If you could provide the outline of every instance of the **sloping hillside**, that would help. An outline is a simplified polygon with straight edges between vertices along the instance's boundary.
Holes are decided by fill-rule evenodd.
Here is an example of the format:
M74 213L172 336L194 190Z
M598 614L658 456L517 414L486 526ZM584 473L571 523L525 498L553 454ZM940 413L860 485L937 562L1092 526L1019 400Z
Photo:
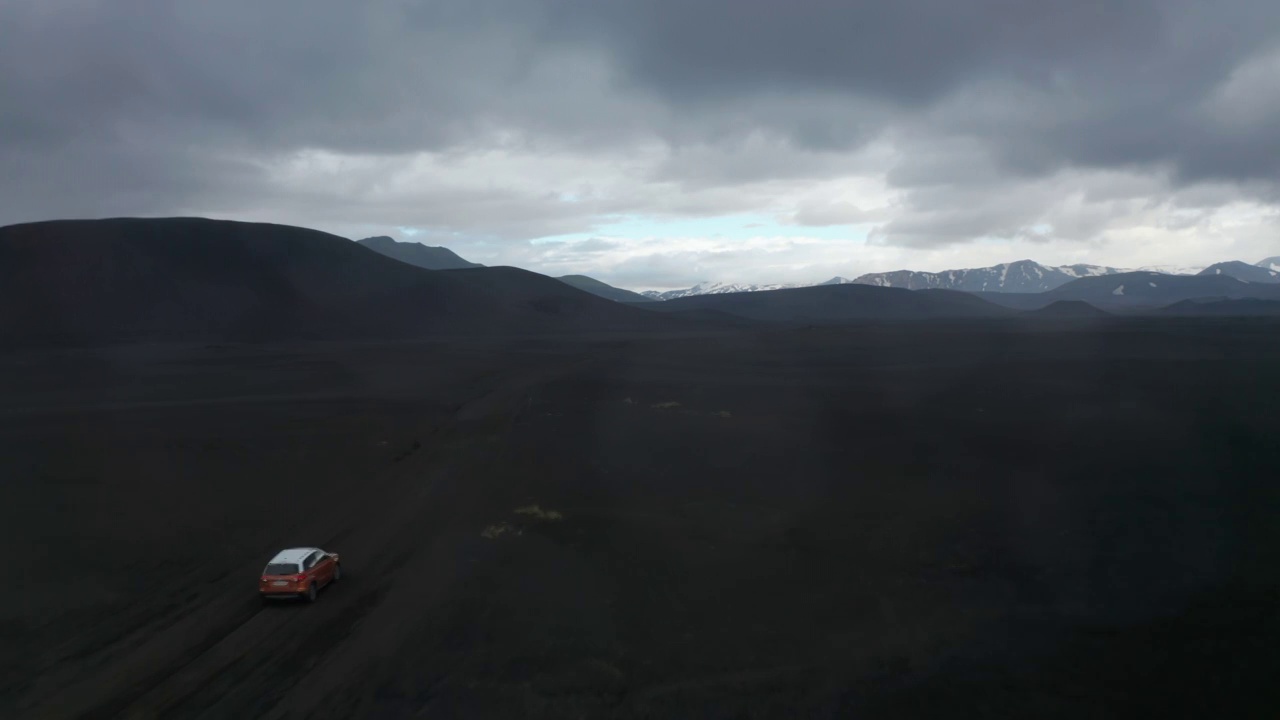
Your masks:
M584 321L606 327L639 327L653 324L651 315L592 296L545 276L507 269L431 272L396 261L342 238L313 230L275 225L179 218L57 221L0 228L0 333L8 344L29 344L47 342L94 343L131 340L328 338L414 336L437 333L532 332L582 326Z
M1162 309L1162 314L1174 316L1199 317L1280 317L1280 300L1268 300L1252 298L1242 298L1240 299L1214 300L1185 300Z
M1029 311L1029 315L1034 317L1052 319L1094 319L1110 317L1110 314L1083 301L1061 300L1050 303L1045 307Z
M656 299L635 292L615 287L585 275L567 275L556 278L559 280L574 287L597 296L620 302L651 302Z

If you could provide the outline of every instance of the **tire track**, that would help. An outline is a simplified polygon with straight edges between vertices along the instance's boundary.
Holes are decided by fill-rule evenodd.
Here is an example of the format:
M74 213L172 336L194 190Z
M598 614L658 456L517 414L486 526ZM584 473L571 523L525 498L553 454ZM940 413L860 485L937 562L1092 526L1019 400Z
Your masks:
M170 709L251 649L271 638L272 634L255 632L264 626L269 614L263 608L230 632L200 651L187 662L153 683L147 688L135 693L117 708L104 708L103 718L114 717L142 720L149 718L166 717ZM275 634L298 622L299 617L292 617L283 625L273 627Z
M260 613L260 609L228 624L215 625L216 630L204 634L203 638L181 654L177 664L147 674L143 667L154 665L155 656L163 654L165 642L173 637L169 634L159 636L118 664L88 687L72 688L58 695L60 699L65 698L64 703L41 712L39 716L52 718L73 717L88 720L107 720L118 716L133 702L194 662L225 638L254 620ZM142 681L129 683L122 678L144 676ZM209 615L221 607L206 605L205 609ZM113 692L111 688L125 685L127 690ZM201 625L193 619L185 624Z
M422 451L362 482L355 493L330 492L324 499L325 510L305 526L317 531L311 536L344 543L342 547L332 546L349 560L360 558L361 576L390 578L342 602L333 603L333 592L324 592L321 603L294 611L280 623L280 614L255 605L251 611L243 586L222 581L214 584L215 594L165 631L147 638L109 667L61 690L33 710L34 717L100 720L186 716L236 704L224 703L198 708L193 703L220 684L217 679L233 675L245 679L231 688L242 701L250 688L257 701L274 690L281 698L298 696L293 689L309 675L311 666L331 655L360 621L379 607L395 580L395 571L423 548L421 522L441 480L450 478L456 453L468 454L475 446L467 439L496 420L502 425L511 422L529 387L579 365L560 358L553 364L544 364L496 379L485 391L458 406L452 417L443 423L433 422L418 436L428 441ZM273 641L294 661L291 669L272 670L273 683L266 688L253 673L278 654ZM259 569L256 565L242 567L228 577L256 577ZM347 628L343 633L320 632L334 622ZM256 707L257 714L272 712L278 701ZM455 491L461 484L455 477L445 484ZM324 636L319 644L305 640L319 633ZM435 520L448 525L447 510ZM287 532L300 536L304 527L295 527ZM350 583L346 577L336 590Z

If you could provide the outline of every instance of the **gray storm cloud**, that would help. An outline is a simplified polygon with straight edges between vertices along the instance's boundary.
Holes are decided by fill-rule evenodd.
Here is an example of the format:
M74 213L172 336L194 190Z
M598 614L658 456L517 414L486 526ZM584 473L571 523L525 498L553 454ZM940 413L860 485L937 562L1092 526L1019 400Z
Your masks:
M551 234L592 231L604 216L702 216L751 211L753 202L852 173L877 176L898 196L891 219L852 198L778 210L794 221L822 224L873 218L876 242L923 248L989 237L1018 237L1056 212L1055 226L1085 242L1125 207L1113 195L1115 174L1136 177L1150 203L1210 183L1223 206L1246 200L1274 208L1280 163L1280 4L1270 0L1102 2L749 0L450 0L150 2L139 0L0 0L0 224L54 217L179 213L254 214L330 228L420 226L511 243ZM1063 191L1106 205L1078 208L1078 220L1062 216ZM325 158L323 170L297 170L299 156Z

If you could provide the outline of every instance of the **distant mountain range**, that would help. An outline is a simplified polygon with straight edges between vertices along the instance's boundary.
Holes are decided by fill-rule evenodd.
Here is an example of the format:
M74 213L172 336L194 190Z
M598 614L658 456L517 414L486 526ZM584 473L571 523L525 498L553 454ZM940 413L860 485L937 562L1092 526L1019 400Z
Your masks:
M684 289L635 293L580 274L559 277L559 281L602 298L658 310L731 316L756 320L798 320L827 321L881 318L984 316L993 314L987 303L1010 310L1034 311L1038 317L1099 317L1109 312L1143 312L1194 300L1173 314L1204 315L1239 313L1260 314L1272 300L1280 300L1280 272L1266 265L1280 265L1280 258L1269 258L1255 265L1233 260L1201 268L1158 265L1136 270L1084 264L1048 266L1027 259L988 267L937 272L901 271L867 274L851 279L838 276L814 285L705 282ZM407 255L412 245L431 252L430 258L415 251L419 266L467 263L444 248L429 248L413 243L396 243L388 238L371 238L361 242L381 252L386 248ZM794 294L794 290L843 286L870 286L910 291L945 291L956 295L906 300L847 291L828 291ZM985 300L981 306L964 304L965 293ZM696 298L725 298L713 301Z
M433 270L446 270L484 267L482 265L465 260L447 248L435 246L429 246L414 242L400 242L386 236L376 236L359 240L358 243L387 256L421 268Z
M946 289L970 292L1014 292L1027 293L1048 291L1079 278L1112 274L1123 272L1115 268L1090 265L1044 266L1029 259L983 268L952 270L935 273L904 270L892 272L867 274L854 279L853 283L912 289Z
M821 283L807 284L758 284L706 282L684 289L665 291L645 291L640 294L655 300L668 300L699 295L762 291L826 285L861 284L917 290L924 289L941 289L983 293L1038 293L1047 292L1082 278L1105 276L1133 272L1148 272L1186 276L1201 274L1225 275L1248 282L1280 283L1280 255L1253 265L1237 261L1218 263L1208 268L1168 265L1145 266L1136 270L1084 264L1048 266L1029 260L1024 260L988 267L930 272L905 270L865 274L853 279L834 277Z
M755 322L822 323L926 320L948 318L1106 318L1102 312L1214 317L1277 315L1280 310L1280 269L1237 262L1219 263L1191 276L1080 266L1047 267L1028 261L954 273L881 273L881 284L836 278L806 288L705 283L662 302L582 276L549 277L518 269L477 267L446 250L376 238L355 242L305 228L189 218L42 222L0 228L0 345L93 344L138 341L276 341L613 331L743 325ZM989 289L973 291L930 287L915 290L891 286L896 282L940 283ZM1010 288L1035 288L1078 275L1044 292L1010 292ZM417 262L404 262L385 256L394 251Z
M1200 276L1222 276L1249 283L1280 283L1280 255L1252 264L1239 261L1220 262L1206 268L1166 265L1152 265L1133 270L1086 264L1047 266L1028 259L987 267L930 272L906 270L865 274L853 279L838 276L822 282L813 284L704 282L688 288L664 291L648 290L639 293L615 287L586 275L565 275L557 280L597 296L625 303L666 301L699 296L762 292L807 287L854 284L915 290L934 289L986 294L1010 294L1027 295L1051 292L1083 279L1143 272L1175 277ZM423 268L436 270L483 267L465 260L446 248L427 246L412 242L398 242L387 236L365 238L360 243L383 254ZM1126 284L1129 295L1055 299L1078 299L1113 307L1160 302L1168 293L1142 291L1143 284L1132 281L1108 284L1108 293ZM1179 284L1171 302L1195 296L1193 286ZM999 304L1041 307L1044 303L1023 298L1015 298ZM1090 296L1095 285L1084 284L1075 290ZM1224 285L1222 297L1235 297Z
M806 287L806 285L794 284L755 284L712 282L703 282L690 288L667 291L658 291L650 290L639 293L652 300L670 300L692 296L765 291Z
M1164 265L1146 265L1139 267L1126 270L1122 272L1139 271L1154 272L1172 275L1196 275L1203 271L1204 266L1193 266L1162 264Z
M1238 261L1231 261L1213 264L1198 274L1203 276L1214 275L1228 276L1245 282L1264 283L1280 283L1280 271L1268 268L1260 264L1252 265Z
M849 284L858 284L914 290L929 289L958 290L968 292L1043 292L1060 286L1077 278L1125 272L1121 269L1093 265L1047 266L1028 260L1024 260L990 267L942 271L937 273L905 270L867 274L851 279L837 276L823 282L811 284L753 284L705 282L686 289L666 291L646 291L641 294L656 300L667 300L698 295L762 291L802 287Z
M655 300L667 300L698 295L762 291L802 287L849 284L858 284L914 290L929 289L958 290L968 292L1017 292L1024 293L1043 292L1060 286L1077 278L1125 272L1116 268L1090 265L1046 266L1027 259L990 267L932 272L904 270L865 274L853 279L838 276L819 283L809 284L754 284L707 282L685 289L666 291L647 291L640 293Z

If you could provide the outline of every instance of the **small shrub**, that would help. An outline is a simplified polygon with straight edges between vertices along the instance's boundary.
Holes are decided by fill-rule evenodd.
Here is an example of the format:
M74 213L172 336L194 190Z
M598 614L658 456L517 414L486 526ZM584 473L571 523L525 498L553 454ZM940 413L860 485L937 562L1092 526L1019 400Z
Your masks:
M531 517L538 520L545 521L558 521L563 519L563 515L559 511L551 510L544 510L537 504L516 508L515 513L521 515Z
M513 531L512 527L506 523L490 524L482 531L481 536L487 539L494 540Z

